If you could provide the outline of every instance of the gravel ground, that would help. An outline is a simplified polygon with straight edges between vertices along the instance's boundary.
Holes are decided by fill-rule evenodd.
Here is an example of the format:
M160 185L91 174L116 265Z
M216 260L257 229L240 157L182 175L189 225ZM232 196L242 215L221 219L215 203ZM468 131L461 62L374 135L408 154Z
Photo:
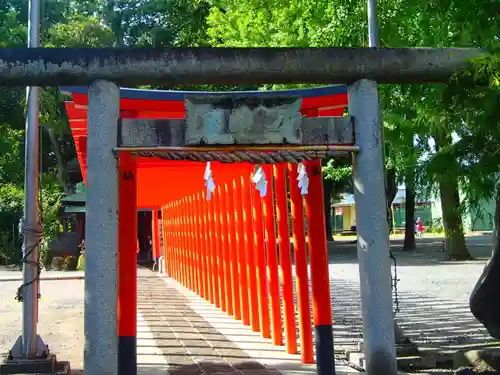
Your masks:
M402 241L391 241L397 265L399 307L400 311L396 315L396 319L404 334L412 339L423 352L436 354L441 361L450 357L456 350L472 345L481 345L497 341L491 338L483 327L471 314L468 304L470 294L483 270L485 263L491 253L491 236L480 236L467 238L470 252L477 260L464 262L444 262L445 254L441 250L441 238L430 238L418 240L417 252L401 252ZM342 254L331 254L329 267L333 308L335 349L348 349L362 340L362 324L359 291L359 273L356 261L356 246L346 246ZM434 374L449 373L450 369L421 372ZM443 367L449 367L443 362Z
M408 253L399 253L400 244L393 240L393 248L398 264L397 270L400 281L398 286L401 312L397 316L406 333L422 344L438 344L444 347L474 342L484 342L490 339L468 310L469 295L477 280L491 251L490 237L480 236L467 239L473 255L479 258L475 261L451 263L440 261L445 255L439 251L440 238L422 239L416 252ZM83 280L65 280L63 281L41 281L41 293L39 327L40 334L61 360L70 360L73 369L81 368L83 357ZM335 345L350 345L361 340L361 322L359 310L359 278L355 245L342 245L340 250L330 256L330 275L335 325ZM21 331L21 305L14 298L19 282L0 282L0 353L10 349L14 341Z
M439 344L443 346L460 345L485 342L491 339L469 311L468 302L470 294L484 267L487 258L491 252L491 242L489 237L469 237L468 242L471 253L478 260L463 262L449 262L443 261L445 255L440 249L440 239L425 239L419 242L416 252L401 252L399 243L393 243L392 249L396 258L398 279L398 294L400 302L400 311L396 316L405 333L421 344ZM357 308L355 301L359 301L359 276L358 267L355 261L357 253L353 244L352 250L340 255L330 257L330 267L331 293L333 297L333 314L336 322L351 321L347 325L360 326L359 302Z
M62 281L41 281L41 298L39 306L39 334L50 347L52 352L61 360L70 361L73 369L80 369L83 365L83 347L84 343L83 322L84 280L66 280ZM0 282L0 352L4 353L10 349L21 331L22 325L22 305L14 299L19 282Z

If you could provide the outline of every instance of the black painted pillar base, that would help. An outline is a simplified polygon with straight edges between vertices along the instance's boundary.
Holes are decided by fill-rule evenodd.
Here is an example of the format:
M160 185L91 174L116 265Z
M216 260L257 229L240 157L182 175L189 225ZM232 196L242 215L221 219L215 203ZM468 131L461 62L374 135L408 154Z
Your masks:
M136 336L118 336L118 375L137 375L137 340Z
M335 375L335 360L334 356L333 333L332 324L326 325L317 325L314 327L315 331L316 361L317 371L317 375Z

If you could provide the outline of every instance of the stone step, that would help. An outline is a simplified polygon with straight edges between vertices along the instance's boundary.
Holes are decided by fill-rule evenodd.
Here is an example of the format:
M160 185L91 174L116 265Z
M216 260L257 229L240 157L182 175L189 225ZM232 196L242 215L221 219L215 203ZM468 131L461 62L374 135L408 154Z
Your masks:
M410 356L419 355L419 349L416 344L409 343L408 344L404 344L396 345L396 351L397 357L405 357ZM364 351L364 346L362 341L357 343L357 351L362 352Z
M477 350L458 350L455 354L453 360L453 368L470 367L475 368L478 373L480 370L484 371L486 370L495 371L500 371L500 347L492 347L488 348L484 348Z
M404 371L431 369L436 368L436 358L433 356L428 356L412 355L414 356L397 357L398 369ZM365 368L365 358L363 352L347 352L346 355L348 361L360 366L360 367Z

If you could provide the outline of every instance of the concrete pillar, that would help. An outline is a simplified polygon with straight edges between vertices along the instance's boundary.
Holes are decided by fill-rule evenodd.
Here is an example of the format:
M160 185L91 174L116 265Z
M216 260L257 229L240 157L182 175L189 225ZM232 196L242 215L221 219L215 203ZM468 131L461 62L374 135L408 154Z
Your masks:
M397 368L394 333L390 262L389 255L389 230L387 220L383 151L383 143L378 95L376 82L363 79L349 86L348 94L349 106L349 115L355 117L355 127L356 143L360 148L360 152L355 155L353 168L358 240L358 256L362 305L364 348L366 370L369 375L383 374L388 375L397 375Z
M118 246L118 193L117 160L112 150L117 144L120 93L118 87L110 82L99 80L89 85L88 98L87 182L85 285L85 343L84 366L86 375L116 375L118 370L117 311L117 296L118 274L117 270Z

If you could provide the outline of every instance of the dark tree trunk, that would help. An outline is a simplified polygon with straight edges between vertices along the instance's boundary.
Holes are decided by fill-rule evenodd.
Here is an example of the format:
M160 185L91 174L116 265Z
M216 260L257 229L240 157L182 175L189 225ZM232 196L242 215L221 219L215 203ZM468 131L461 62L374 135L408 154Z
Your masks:
M403 250L412 250L416 249L415 232L415 191L414 186L415 172L413 168L409 168L407 175L405 179L406 190L405 205L405 234L403 246Z
M387 217L389 228L389 233L393 233L393 220L392 203L396 195L397 191L396 172L394 168L386 169L386 195L387 213Z
M500 189L498 186L497 189L499 192L497 194L495 207L494 228L492 236L492 256L496 255L494 254L498 252L499 252L500 240Z
M57 136L52 129L47 127L43 127L47 132L49 136L51 143L52 149L54 153L56 159L57 165L57 177L60 183L64 190L65 194L70 194L72 193L65 161L63 157L61 152L59 140Z
M405 234L403 246L403 250L412 250L416 249L415 230L415 192L407 187L406 189L405 208Z
M438 182L439 186L443 220L443 225L445 233L445 250L449 258L455 260L465 260L472 259L467 247L464 234L461 213L461 207L458 182L456 175L451 173L447 173L438 177ZM436 135L434 138L437 152L442 147L451 144L451 138L443 135Z
M460 203L458 185L457 179L448 177L439 181L440 195L443 217L443 225L446 237L445 242L445 249L450 259L457 260L465 260L472 259L467 247L463 230L462 219L460 211Z
M324 193L324 199L325 217L325 221L327 241L333 241L333 232L331 222L332 218L331 211L331 201L333 185L333 181L328 179L323 179Z

